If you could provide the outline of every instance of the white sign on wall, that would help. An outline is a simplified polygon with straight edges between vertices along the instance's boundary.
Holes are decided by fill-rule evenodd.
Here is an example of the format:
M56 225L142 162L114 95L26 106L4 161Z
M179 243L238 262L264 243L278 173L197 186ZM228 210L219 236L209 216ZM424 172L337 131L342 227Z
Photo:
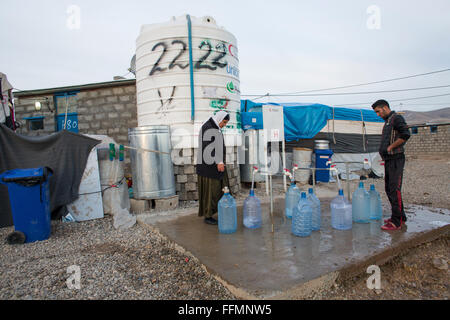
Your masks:
M283 110L283 106L269 105L262 105L263 117L263 126L266 131L268 135L268 142L279 142L284 140L284 125Z

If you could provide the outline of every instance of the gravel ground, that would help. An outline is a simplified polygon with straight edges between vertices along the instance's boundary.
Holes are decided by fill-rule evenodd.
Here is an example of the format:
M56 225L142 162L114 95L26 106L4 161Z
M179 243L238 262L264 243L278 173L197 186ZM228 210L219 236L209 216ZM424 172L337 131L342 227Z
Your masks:
M230 299L234 298L223 286L204 270L200 264L186 255L180 254L168 243L138 224L127 230L114 230L111 216L107 218L77 223L52 222L52 235L48 240L21 245L10 245L3 241L0 245L1 256L0 261L0 299L121 299ZM72 265L79 265L81 273L81 289L69 289L65 281L73 274L67 272L67 268ZM0 229L0 239L5 239L8 234L13 231L13 227Z
M414 204L437 208L441 208L450 209L450 199L449 195L450 187L450 160L437 157L427 157L423 156L419 159L408 159L405 164L404 174L402 188L402 196L405 204ZM389 202L384 191L384 179L369 179L375 182L377 190L379 190L384 202Z
M101 219L77 223L52 222L52 235L48 240L22 245L8 245L5 240L6 236L13 231L13 227L0 229L0 299L164 299L219 299L236 299L225 287L205 271L198 261L174 249L171 243L138 224L127 230L114 230L111 216ZM382 267L382 290L378 292L369 291L364 284L367 278L365 274L338 284L332 290L314 295L311 299L448 299L449 295L448 258L448 237L413 249ZM449 162L443 159L407 160L404 177L403 194L404 202L450 209L450 200L448 196L450 177ZM69 289L66 280L71 276L66 269L73 265L79 266L81 273L81 289ZM384 191L384 181L379 179L374 181L383 198L387 201ZM246 192L238 197L243 199L247 196ZM196 204L187 202L184 206L191 206Z

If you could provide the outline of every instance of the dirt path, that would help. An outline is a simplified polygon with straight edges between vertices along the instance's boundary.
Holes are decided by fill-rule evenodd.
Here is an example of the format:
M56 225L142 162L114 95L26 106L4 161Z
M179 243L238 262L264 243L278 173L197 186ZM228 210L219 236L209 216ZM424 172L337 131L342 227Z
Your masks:
M368 289L366 283L371 274L363 274L352 279L337 284L335 288L319 296L312 297L318 299L355 300L366 299L370 300L374 299L391 300L412 300L416 299L435 300L448 300L450 297L450 281L448 265L450 254L449 248L450 236L447 236L411 249L403 255L397 257L380 267L381 273L381 290L372 289Z

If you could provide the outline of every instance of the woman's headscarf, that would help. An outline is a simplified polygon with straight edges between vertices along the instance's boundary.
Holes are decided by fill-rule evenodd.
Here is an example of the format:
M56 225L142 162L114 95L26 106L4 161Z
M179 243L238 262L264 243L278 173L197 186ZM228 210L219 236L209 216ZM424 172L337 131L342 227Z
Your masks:
M221 110L215 114L211 117L218 127L219 127L219 125L224 119L228 114L228 113L222 110Z

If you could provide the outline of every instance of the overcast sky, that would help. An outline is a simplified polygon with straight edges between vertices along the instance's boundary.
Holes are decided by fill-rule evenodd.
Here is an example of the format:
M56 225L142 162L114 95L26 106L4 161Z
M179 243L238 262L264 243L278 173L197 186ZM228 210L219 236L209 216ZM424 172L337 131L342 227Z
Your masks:
M0 71L6 73L13 86L20 90L26 90L109 81L115 76L125 76L134 52L141 25L166 22L173 16L188 14L197 17L209 15L237 38L239 51L240 85L242 94L271 94L303 91L371 82L442 70L450 68L450 0L418 1L382 1L378 0L330 1L288 0L264 1L228 0L224 1L170 0L159 1L147 0L108 1L60 0L34 1L18 0L10 1L0 0L2 4L0 14ZM331 105L351 104L355 107L370 107L371 102L381 98L393 101L394 109L425 111L450 106L450 87L434 89L389 93L330 96L274 97L269 101L315 102ZM450 71L403 80L316 93L357 92L388 90L450 85ZM66 25L71 14L67 10L72 4L80 8L80 28L70 28ZM406 99L444 94L449 96L412 100Z

